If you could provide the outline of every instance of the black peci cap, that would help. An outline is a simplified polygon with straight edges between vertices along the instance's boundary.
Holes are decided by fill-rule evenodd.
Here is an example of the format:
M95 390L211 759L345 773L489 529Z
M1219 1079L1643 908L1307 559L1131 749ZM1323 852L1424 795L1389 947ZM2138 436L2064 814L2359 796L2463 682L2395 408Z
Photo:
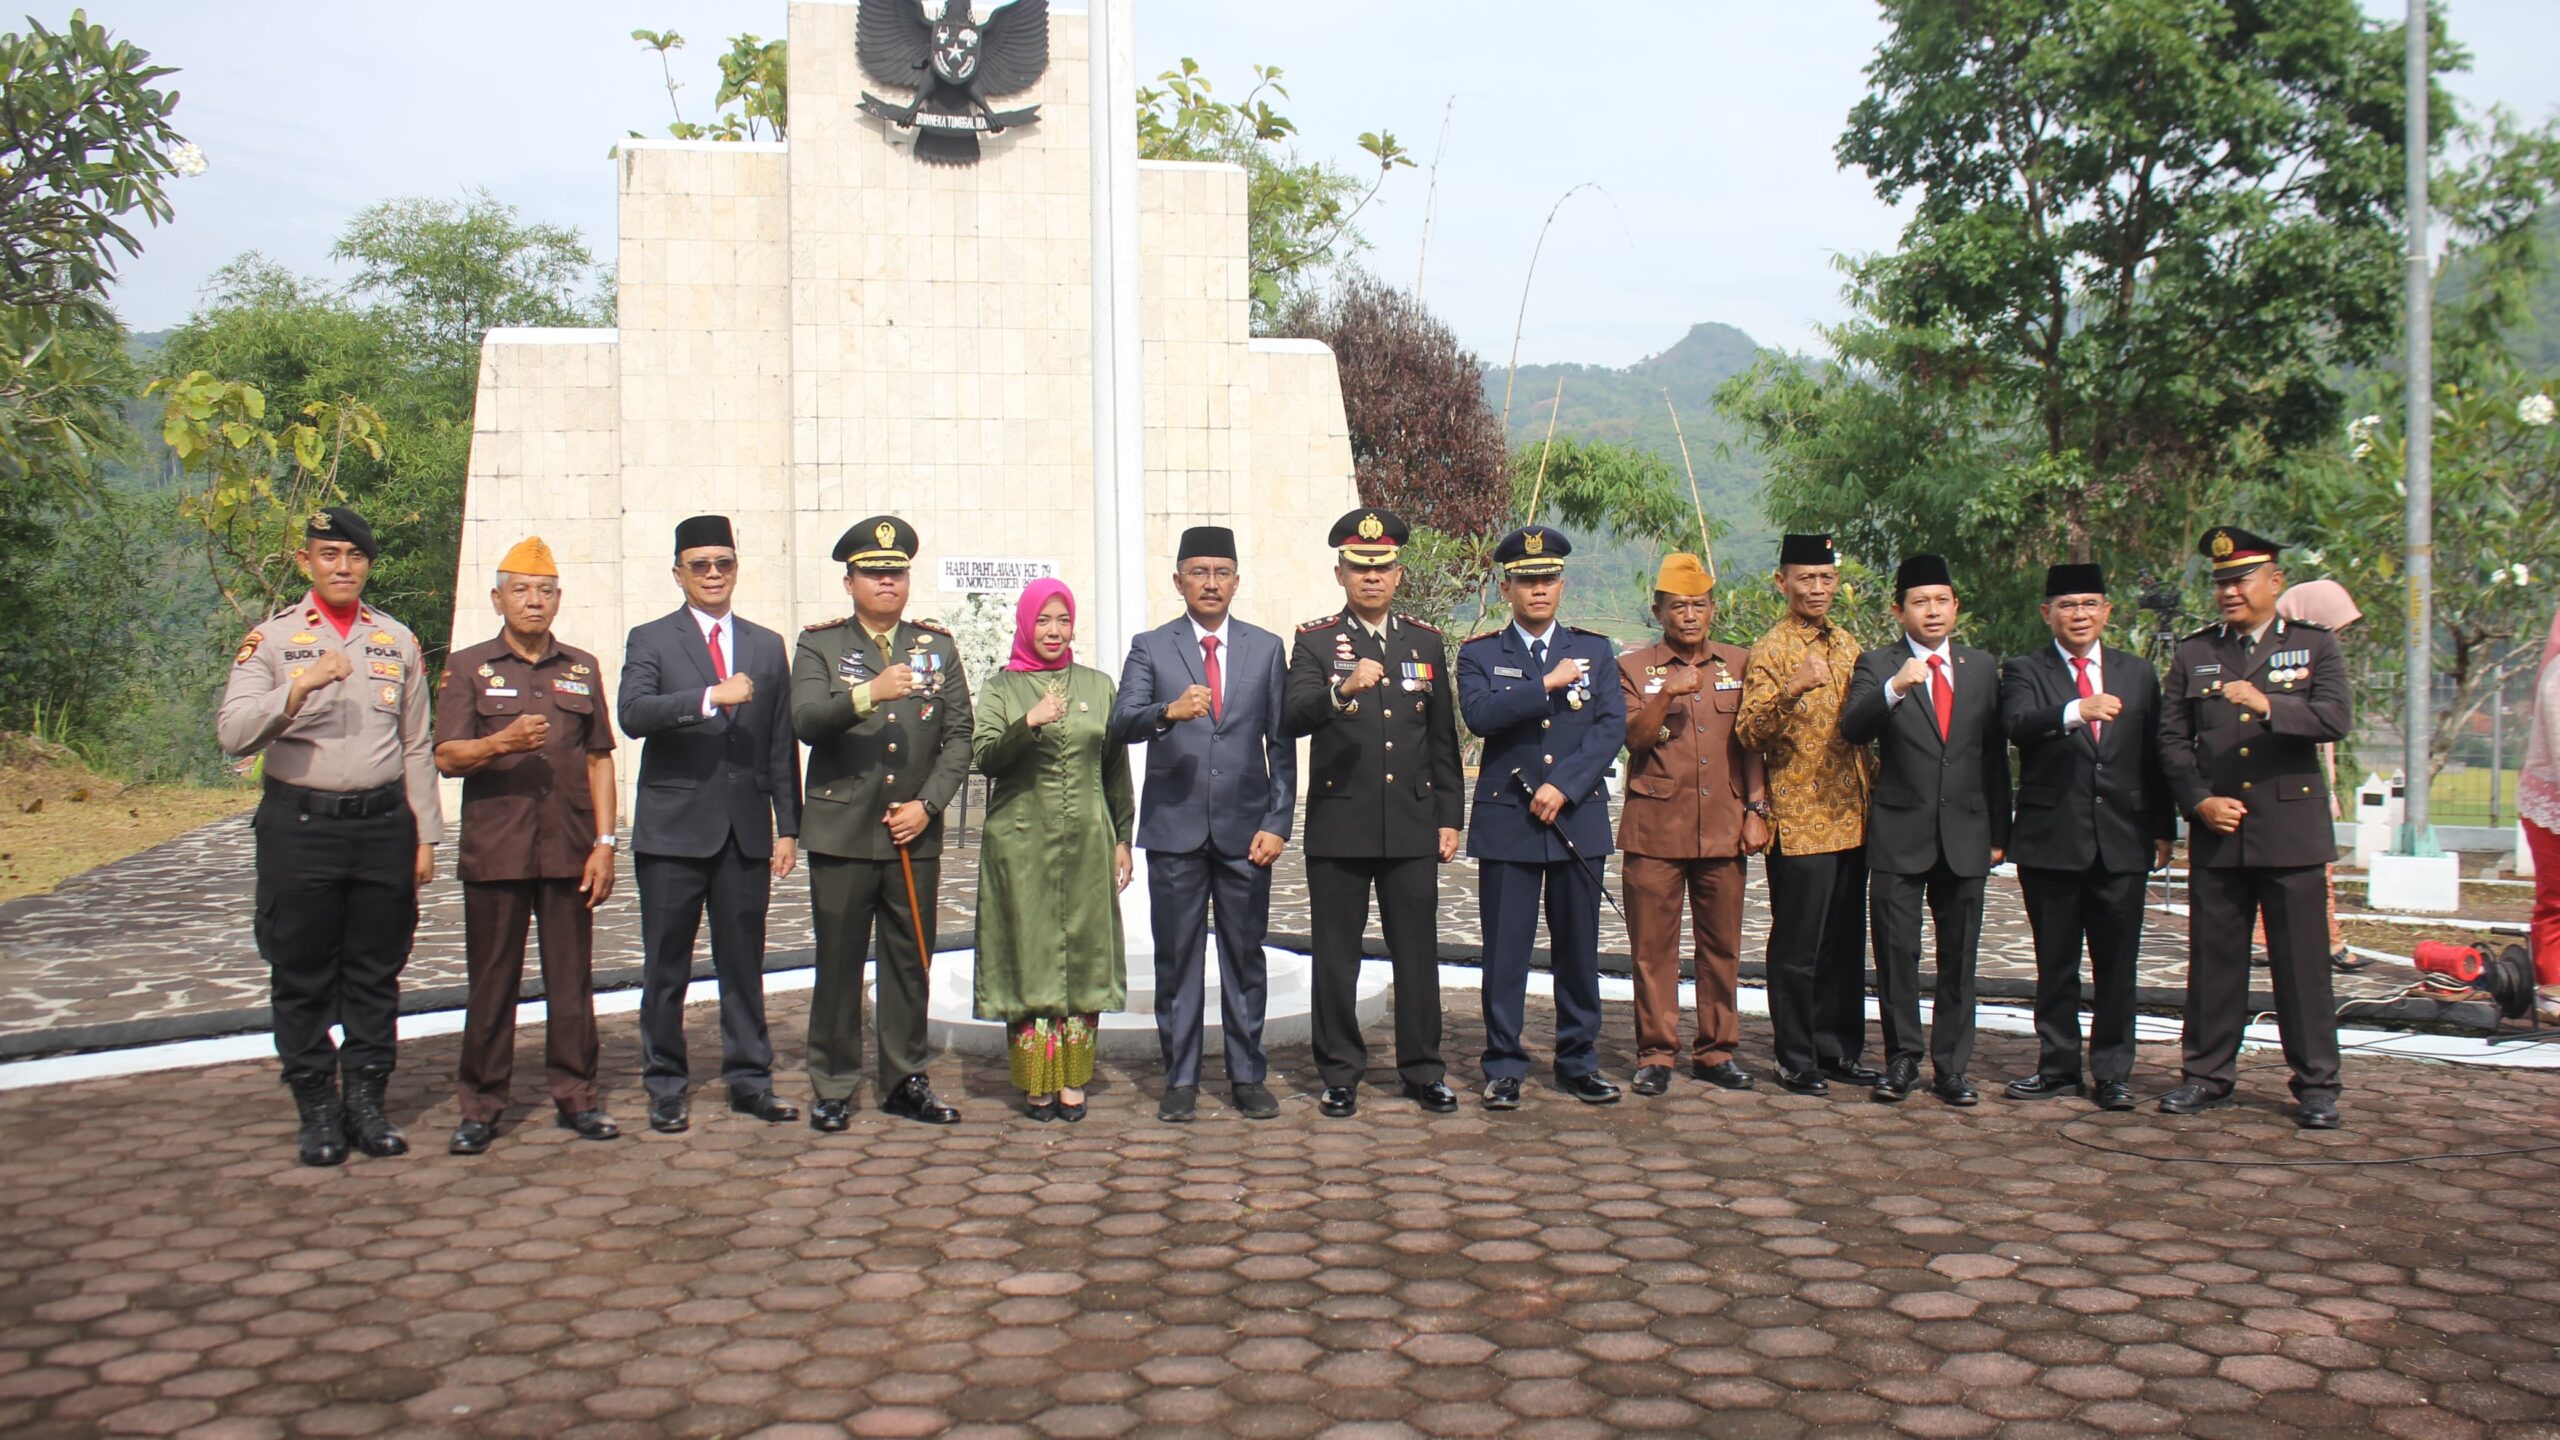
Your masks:
M1239 558L1233 530L1222 526L1194 526L1186 529L1181 535L1176 557L1177 563L1193 558L1221 558L1233 561Z
M1923 553L1906 557L1898 567L1894 579L1894 603L1899 604L1911 589L1939 585L1953 587L1954 581L1946 559L1941 555Z
M2065 563L2049 566L2044 589L2045 598L2050 599L2068 595L2096 594L2102 596L2107 592L2103 568L2096 563Z
M1801 534L1791 533L1784 536L1778 562L1781 567L1792 565L1821 566L1838 564L1838 556L1830 534Z
M729 517L721 515L698 515L679 522L674 533L674 550L679 555L690 549L710 547L735 548L734 535Z

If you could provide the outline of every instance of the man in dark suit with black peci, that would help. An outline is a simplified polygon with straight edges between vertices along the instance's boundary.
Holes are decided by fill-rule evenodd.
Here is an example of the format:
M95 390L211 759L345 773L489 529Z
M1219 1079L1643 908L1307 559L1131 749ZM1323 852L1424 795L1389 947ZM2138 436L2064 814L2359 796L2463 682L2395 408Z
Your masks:
M1975 1034L1975 969L1988 871L2002 860L2010 830L2010 780L1995 657L1951 640L1960 606L1945 558L1925 554L1906 557L1895 575L1893 607L1905 639L1860 655L1840 716L1840 733L1854 744L1877 744L1880 762L1867 829L1871 930L1887 1065L1872 1089L1877 1102L1898 1103L1915 1087L1923 1045L1918 990L1923 898L1935 922L1938 947L1935 1005L1926 1045L1935 1070L1932 1092L1950 1106L1975 1106L1980 1095L1967 1076Z
M722 1074L733 1110L773 1123L795 1120L799 1111L772 1094L771 1047L764 1008L763 959L772 882L790 874L796 862L800 812L799 752L791 721L789 657L780 635L732 613L740 562L729 517L705 514L682 521L675 530L672 574L687 603L628 632L618 711L621 729L643 742L633 829L634 868L641 902L644 951L641 1038L651 1128L666 1134L689 1127L684 1009L696 939L707 909L720 1004Z
M2005 1087L2010 1099L2034 1100L2081 1094L2080 963L2085 936L2093 994L2088 1067L2099 1109L2132 1110L2137 1103L2129 1082L2135 1051L2135 976L2144 915L2146 871L2167 865L2175 836L2175 819L2158 753L2162 690L2155 672L2144 658L2102 643L2111 612L2102 568L2094 563L2050 566L2041 611L2054 640L2003 664L2001 690L2002 726L2021 754L2011 846L2035 943L2037 975L2034 1009L2039 1048L2038 1072Z

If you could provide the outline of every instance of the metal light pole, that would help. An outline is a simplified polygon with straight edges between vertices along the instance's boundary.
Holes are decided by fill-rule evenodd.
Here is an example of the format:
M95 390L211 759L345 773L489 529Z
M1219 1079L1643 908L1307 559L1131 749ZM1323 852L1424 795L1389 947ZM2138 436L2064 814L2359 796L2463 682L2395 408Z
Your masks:
M2432 525L2432 333L2429 243L2429 107L2431 96L2430 36L2427 0L2408 0L2406 24L2406 167L2408 239L2406 270L2406 464L2405 468L2406 598L2405 813L2398 853L2415 856L2440 854L2429 822L2430 776Z

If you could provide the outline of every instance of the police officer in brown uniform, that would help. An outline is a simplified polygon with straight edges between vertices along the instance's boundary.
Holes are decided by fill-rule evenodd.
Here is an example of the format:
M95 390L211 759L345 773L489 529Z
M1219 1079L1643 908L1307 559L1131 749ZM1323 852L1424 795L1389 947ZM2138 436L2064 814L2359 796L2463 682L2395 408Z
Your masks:
M407 1144L381 1107L394 1062L399 974L410 952L417 916L417 889L429 880L442 825L430 744L428 698L420 647L412 632L359 599L379 548L370 526L350 508L331 507L310 515L297 562L313 584L308 596L249 631L238 650L217 716L218 743L235 757L264 752L264 793L252 823L256 844L255 935L269 966L276 1046L300 1116L299 1157L309 1165L339 1165L351 1140L372 1156L404 1154ZM328 1035L333 1023L344 1028L343 1050Z
M1638 1062L1631 1088L1639 1095L1662 1095L1669 1087L1682 1018L1678 998L1684 908L1694 922L1697 1028L1689 1066L1696 1077L1725 1089L1750 1089L1755 1081L1732 1058L1740 1037L1736 998L1747 856L1765 851L1770 841L1765 766L1734 734L1749 651L1707 640L1714 619L1713 580L1694 554L1666 555L1654 585L1653 613L1664 634L1661 643L1621 656L1619 676L1626 703L1629 762L1619 836L1633 965Z
M2319 744L2343 739L2352 727L2352 698L2339 645L2324 626L2278 617L2274 606L2286 583L2276 557L2283 546L2232 526L2217 526L2202 538L2221 621L2184 637L2163 680L2162 764L2174 802L2189 821L2191 904L2184 1040L2184 1080L2158 1102L2163 1113L2188 1114L2231 1106L2238 1048L2246 1022L2252 924L2263 911L2280 1034L2303 1129L2338 1128L2339 1055L2327 936L2326 866L2337 856Z
M538 921L545 1005L548 1088L562 1125L588 1140L611 1140L620 1133L600 1105L597 1088L598 1040L592 1000L592 910L610 895L615 881L616 826L615 741L600 667L592 654L556 643L551 634L561 597L556 564L547 545L536 536L514 546L501 560L491 599L504 624L497 638L452 652L439 697L435 757L440 772L464 778L457 865L463 883L468 999L456 1086L462 1116L448 1147L455 1155L485 1152L510 1099L516 1019L528 926Z

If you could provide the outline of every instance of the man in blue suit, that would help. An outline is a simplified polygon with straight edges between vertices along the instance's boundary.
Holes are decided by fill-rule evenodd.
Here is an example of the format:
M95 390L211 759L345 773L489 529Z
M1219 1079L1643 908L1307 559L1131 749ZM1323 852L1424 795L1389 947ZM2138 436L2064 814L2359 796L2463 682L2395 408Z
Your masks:
M1135 639L1121 677L1110 731L1116 740L1148 745L1137 844L1146 851L1156 965L1156 1016L1167 1075L1158 1119L1182 1124L1195 1118L1204 1027L1206 930L1214 908L1221 972L1224 1047L1233 1104L1249 1120L1277 1116L1261 1037L1267 988L1264 955L1272 866L1286 845L1296 804L1296 755L1282 719L1287 660L1279 637L1229 615L1239 580L1233 531L1223 527L1192 527L1182 535L1174 578L1187 614Z
M707 911L719 994L724 1078L732 1109L773 1124L797 1119L798 1110L774 1096L763 987L765 931L772 883L795 868L800 804L799 752L789 708L790 662L780 636L731 612L739 560L727 516L689 518L676 527L674 576L687 604L628 633L618 714L622 730L643 742L632 835L644 938L641 1048L653 1130L677 1133L689 1128L684 1004L698 930Z
M1485 743L1467 852L1478 861L1483 940L1484 1102L1489 1110L1516 1110L1529 1061L1521 1043L1527 977L1542 899L1549 923L1557 1028L1554 1066L1560 1087L1589 1104L1613 1103L1621 1090L1598 1072L1598 916L1605 858L1613 846L1604 779L1625 739L1625 711L1613 646L1605 636L1557 623L1569 538L1551 527L1533 524L1506 535L1494 551L1513 624L1462 645L1457 668L1460 714Z

